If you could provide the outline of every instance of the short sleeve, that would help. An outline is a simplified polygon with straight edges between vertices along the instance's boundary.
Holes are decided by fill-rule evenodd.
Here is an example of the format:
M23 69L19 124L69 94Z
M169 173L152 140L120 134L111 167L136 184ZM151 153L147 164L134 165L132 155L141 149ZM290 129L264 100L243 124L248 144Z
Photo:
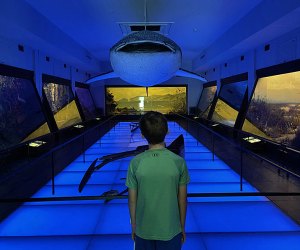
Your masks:
M129 188L133 189L137 189L137 180L135 174L133 161L131 161L127 172L126 185Z
M179 185L185 185L189 183L190 182L190 178L187 167L185 160L184 160L182 165L182 169L179 181Z

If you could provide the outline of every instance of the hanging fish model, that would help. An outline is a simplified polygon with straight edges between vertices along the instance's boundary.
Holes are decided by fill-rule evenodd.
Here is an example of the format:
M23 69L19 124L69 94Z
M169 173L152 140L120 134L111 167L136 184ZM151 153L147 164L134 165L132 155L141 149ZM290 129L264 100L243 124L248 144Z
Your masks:
M118 77L127 82L134 85L149 87L166 81L174 76L180 76L194 78L206 83L208 81L199 75L181 69L182 52L179 46L175 42L159 33L152 31L144 30L138 32L132 33L128 35L115 44L110 50L110 60L113 71L90 78L86 83L92 83L101 80Z

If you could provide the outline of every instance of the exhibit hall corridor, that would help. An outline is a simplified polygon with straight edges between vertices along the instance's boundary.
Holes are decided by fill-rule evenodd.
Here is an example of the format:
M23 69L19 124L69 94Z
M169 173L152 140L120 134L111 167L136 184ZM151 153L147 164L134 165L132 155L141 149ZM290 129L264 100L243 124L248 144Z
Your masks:
M0 249L7 250L27 249L34 250L91 250L102 249L129 250L133 249L133 243L131 237L127 199L114 199L109 201L101 200L90 200L27 202L0 223ZM300 226L286 215L268 199L260 196L248 197L188 197L187 221L186 225L187 239L182 250L283 250L300 250ZM120 159L109 163L99 170L94 172L87 184L81 193L78 192L78 186L85 172L94 159L110 154L133 150L138 146L147 144L138 131L130 132L130 122L119 122L106 134L61 172L55 179L55 195L52 195L52 187L50 182L36 193L34 197L98 196L110 190L121 192L126 189L125 182L127 170L131 157ZM222 161L215 156L213 161L212 153L175 122L169 122L169 132L166 138L167 146L182 133L185 140L185 156L191 179L188 189L188 193L240 192L240 176ZM255 188L244 180L243 185L243 192L258 192Z

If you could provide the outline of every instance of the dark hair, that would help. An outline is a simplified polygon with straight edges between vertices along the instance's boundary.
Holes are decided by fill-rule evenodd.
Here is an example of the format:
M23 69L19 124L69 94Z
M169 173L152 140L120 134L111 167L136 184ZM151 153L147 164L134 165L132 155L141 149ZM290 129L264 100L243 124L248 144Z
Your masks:
M163 142L168 131L168 125L167 120L164 115L158 112L154 111L150 111L143 115L142 117L139 124L142 135L145 137L149 144L157 144Z

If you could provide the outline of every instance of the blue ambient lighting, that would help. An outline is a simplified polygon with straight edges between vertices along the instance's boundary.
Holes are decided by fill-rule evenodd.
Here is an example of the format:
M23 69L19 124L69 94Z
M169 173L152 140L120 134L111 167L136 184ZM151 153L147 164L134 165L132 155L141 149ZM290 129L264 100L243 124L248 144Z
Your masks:
M127 199L107 201L83 201L45 202L25 203L0 224L0 249L29 249L33 250L48 249L83 249L128 250L133 248L133 244L130 238L130 229ZM300 227L265 197L244 197L209 197L189 198L186 227L187 239L182 250L195 249L200 250L204 249L215 250L251 249L260 250L270 249L275 250L284 249L295 250L300 248ZM130 157L110 163L94 173L82 193L78 193L78 184L93 159L108 154L133 149L138 145L146 144L146 141L141 138L139 133L134 133L131 137L129 123L122 122L117 125L86 151L87 162L83 163L83 155L80 156L59 174L55 178L55 197L64 196L99 195L110 190L122 191L126 188L124 184ZM169 123L170 131L166 139L167 144L182 133L185 138L186 159L191 179L188 189L189 193L240 192L239 185L240 176L219 159L213 161L211 152L175 123ZM51 181L36 193L33 197L52 197ZM257 192L257 190L243 179L243 192Z

